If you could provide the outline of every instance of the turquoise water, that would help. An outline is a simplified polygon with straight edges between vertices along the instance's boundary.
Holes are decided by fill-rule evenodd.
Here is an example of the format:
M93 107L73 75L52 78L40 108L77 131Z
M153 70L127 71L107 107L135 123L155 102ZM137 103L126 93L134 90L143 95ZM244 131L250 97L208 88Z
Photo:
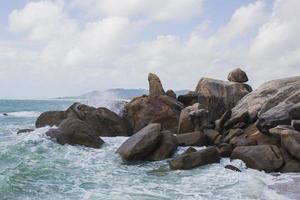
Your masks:
M49 127L41 128L29 133L17 135L16 133L19 128L29 128L34 127L34 123L37 117L41 112L49 110L62 110L71 105L73 101L57 100L0 100L0 113L7 113L8 117L0 115L0 199L18 199L22 200L41 199L45 200L86 199L140 200L179 199L192 200L211 199L288 199L288 196L297 199L297 194L292 195L293 191L287 194L275 185L291 185L298 175L289 175L275 176L254 170L244 169L242 173L234 172L223 168L230 160L223 159L221 163L210 165L187 171L170 171L168 167L168 160L157 162L148 162L131 165L124 164L115 151L126 138L125 137L103 138L106 143L101 149L94 149L71 145L60 146L48 138L43 134ZM233 161L234 165L245 166L239 161ZM179 148L177 154L184 151L184 148Z

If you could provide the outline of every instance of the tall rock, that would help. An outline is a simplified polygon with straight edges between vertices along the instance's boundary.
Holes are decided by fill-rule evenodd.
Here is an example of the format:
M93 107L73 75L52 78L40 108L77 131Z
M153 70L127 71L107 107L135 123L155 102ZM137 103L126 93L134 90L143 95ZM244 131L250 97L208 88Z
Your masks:
M181 111L184 108L183 104L178 101L174 98L167 95L165 93L160 80L155 74L150 73L148 77L149 85L149 96L145 95L137 97L133 99L125 106L124 111L124 116L128 121L133 128L133 132L135 133L144 127L151 123L160 123L162 127L162 130L166 130L171 129L176 130L178 125L179 116Z

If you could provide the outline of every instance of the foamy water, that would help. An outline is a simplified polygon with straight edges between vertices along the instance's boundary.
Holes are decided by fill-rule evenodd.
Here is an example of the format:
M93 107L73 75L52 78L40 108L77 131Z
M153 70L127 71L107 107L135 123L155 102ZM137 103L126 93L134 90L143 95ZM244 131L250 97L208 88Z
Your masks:
M190 170L185 170L170 171L168 165L169 160L154 162L142 162L129 165L123 162L120 157L115 151L127 138L125 137L101 138L106 142L101 149L96 149L67 145L59 145L45 136L48 127L38 129L33 132L17 135L16 131L20 127L34 126L35 117L13 117L0 121L0 199L58 199L88 199L139 200L147 199L151 200L170 199L202 200L211 199L264 199L268 200L294 199L299 199L298 190L293 190L292 185L296 185L299 175L291 174L286 174L278 176L245 168L244 164L237 160L222 159L220 163L205 166ZM242 169L240 173L223 168L228 162ZM176 154L182 153L186 148L180 147ZM288 194L283 188L287 186L292 189Z

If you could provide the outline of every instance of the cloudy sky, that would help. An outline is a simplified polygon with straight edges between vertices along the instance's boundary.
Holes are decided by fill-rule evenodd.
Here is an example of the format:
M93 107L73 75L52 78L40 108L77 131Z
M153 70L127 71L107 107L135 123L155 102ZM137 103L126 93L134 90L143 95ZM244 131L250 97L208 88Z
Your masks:
M241 67L247 72L252 86L256 87L265 81L287 76L300 75L300 0L150 0L45 0L41 1L17 0L0 0L0 98L39 98L76 95L93 90L102 90L110 88L147 88L147 73L153 72L159 75L166 89L194 89L199 79L206 76L225 80L229 71L236 67Z

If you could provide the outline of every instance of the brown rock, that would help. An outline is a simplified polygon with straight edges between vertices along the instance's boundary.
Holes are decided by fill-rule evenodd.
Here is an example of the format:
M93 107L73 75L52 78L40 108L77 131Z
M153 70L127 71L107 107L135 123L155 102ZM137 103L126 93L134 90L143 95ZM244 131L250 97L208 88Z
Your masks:
M217 139L218 136L220 136L219 132L215 131L217 130L209 129L204 129L203 132L209 139L210 144L214 144L216 139Z
M59 126L58 129L51 129L46 132L46 135L52 138L55 138L58 143L64 145L64 144L79 145L85 146L87 147L100 148L104 141L98 136L96 134L89 126L88 124L83 121L82 121L78 119L70 118L62 121Z
M183 134L176 135L177 141L179 146L205 146L209 144L209 142L208 138L203 132L199 131L194 131L196 132L192 132Z
M241 146L248 146L257 145L257 142L253 139L242 137L235 137L230 140L230 145L231 143L234 147Z
M43 113L37 118L36 123L36 127L38 128L46 126L58 126L66 117L65 112L63 111L48 111Z
M164 159L172 157L177 148L177 141L175 136L169 131L165 131L161 133L162 136L161 141L157 148L152 152L148 158L149 160L156 161L164 160Z
M239 136L243 134L245 132L241 129L231 129L224 139L224 142L227 143L233 138Z
M183 95L179 95L178 97L178 101L185 105L186 106L190 106L196 103L197 103L198 99L198 94L196 92L192 91L191 91L187 94Z
M121 155L124 160L128 161L141 160L145 160L159 145L161 141L161 135L160 131L161 127L159 123L154 123L148 125L132 136L127 140L118 148L117 152Z
M300 159L300 132L291 130L285 130L281 135L281 146L285 148L290 154L296 158Z
M219 145L218 146L217 150L220 156L223 157L230 157L233 150L233 148L231 144L223 143Z
M240 159L244 162L246 163L247 167L248 167L259 170L263 170L267 172L273 172L279 169L284 163L283 158L277 146L271 145L258 145L254 146L242 146L236 147L233 151L231 155L231 159Z
M235 69L229 73L227 79L232 82L236 82L243 83L248 81L248 79L247 75L244 71L239 68L237 68Z
M172 90L167 90L166 93L166 95L175 99L177 98L176 95L176 93Z
M180 115L179 120L177 133L179 134L181 133L185 133L194 131L195 128L191 118L190 113L193 111L199 110L199 103L196 103L191 106L185 107L187 108L182 109Z
M212 147L208 147L208 148L196 152L185 154L183 154L179 156L174 158L169 164L170 168L174 170L181 169L185 169L183 170L190 169L204 165L215 163L219 162L220 158L216 149L217 148Z
M284 163L285 163L283 167L280 170L280 172L287 173L295 173L300 172L300 160L297 159L292 157L284 148L280 148L281 153L284 159Z

